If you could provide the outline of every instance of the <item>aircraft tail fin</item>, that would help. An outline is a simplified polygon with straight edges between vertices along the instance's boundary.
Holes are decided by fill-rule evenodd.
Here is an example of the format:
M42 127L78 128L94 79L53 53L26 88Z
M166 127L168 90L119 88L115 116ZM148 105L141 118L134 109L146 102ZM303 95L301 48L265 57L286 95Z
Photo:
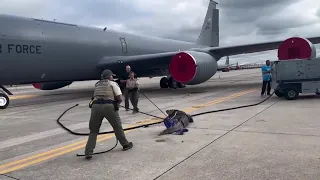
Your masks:
M206 15L202 27L199 37L196 42L196 44L208 46L213 47L218 47L219 45L219 9L216 9L216 6L218 3L212 0L210 0Z
M227 56L226 59L225 65L229 65L230 64L229 61L229 56Z

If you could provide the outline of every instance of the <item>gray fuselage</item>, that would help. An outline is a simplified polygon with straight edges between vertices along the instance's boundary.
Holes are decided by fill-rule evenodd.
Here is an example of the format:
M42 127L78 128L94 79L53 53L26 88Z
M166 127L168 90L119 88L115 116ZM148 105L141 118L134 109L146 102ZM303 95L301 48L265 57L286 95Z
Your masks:
M101 73L97 69L97 65L103 57L122 56L127 56L160 53L206 47L198 44L180 41L147 36L143 36L103 29L61 23L36 19L4 15L0 15L0 84L2 85L60 81L78 81L99 79ZM142 71L143 67L135 69L136 73L148 76ZM113 72L117 74L123 72ZM125 72L125 67L122 71Z

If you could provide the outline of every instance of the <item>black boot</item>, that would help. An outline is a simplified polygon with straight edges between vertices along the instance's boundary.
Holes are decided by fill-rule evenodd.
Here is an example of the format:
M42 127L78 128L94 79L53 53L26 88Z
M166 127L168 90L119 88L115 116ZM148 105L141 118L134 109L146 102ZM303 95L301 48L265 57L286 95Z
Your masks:
M130 141L128 145L124 145L123 147L123 151L126 151L132 148L133 147L133 143L131 142Z
M138 108L134 108L132 113L135 114L139 112L139 109Z
M89 154L85 154L85 158L88 159L88 160L92 158L92 154L90 152Z

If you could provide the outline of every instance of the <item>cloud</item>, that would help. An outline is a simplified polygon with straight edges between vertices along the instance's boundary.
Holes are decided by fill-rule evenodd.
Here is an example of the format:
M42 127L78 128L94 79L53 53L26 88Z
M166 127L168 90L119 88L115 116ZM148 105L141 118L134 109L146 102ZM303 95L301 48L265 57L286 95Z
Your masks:
M1 5L0 10L1 13L40 18L51 20L55 19L59 21L70 23L100 27L107 27L111 29L167 38L193 42L198 38L207 8L209 0L163 0L159 1L141 0L97 0L93 1L85 0L27 0L0 0ZM218 6L220 13L220 46L226 46L274 40L282 40L295 35L306 37L319 35L320 29L320 1L313 0L218 0ZM254 61L258 59L262 61L266 59L276 59L276 51L268 51L270 52L257 53L230 57L230 62L235 61Z
M274 15L265 17L258 22L257 24L258 30L259 28L259 33L263 35L265 33L267 34L272 33L279 34L286 30L288 30L292 28L297 28L312 25L314 25L318 23L320 19L317 15L317 10L314 6L314 4L307 4L305 3L309 1L304 1L306 2L301 2L293 3L285 7L280 11L274 13L272 14ZM306 11L302 10L304 9L308 9ZM303 11L303 13L300 12Z
M298 0L270 0L266 1L260 0L231 0L225 1L221 0L219 7L221 7L222 12L222 16L225 17L225 20L231 22L229 23L233 23L240 24L249 22L251 23L255 22L261 18L262 17L269 16L280 11L285 7L290 4L295 2Z

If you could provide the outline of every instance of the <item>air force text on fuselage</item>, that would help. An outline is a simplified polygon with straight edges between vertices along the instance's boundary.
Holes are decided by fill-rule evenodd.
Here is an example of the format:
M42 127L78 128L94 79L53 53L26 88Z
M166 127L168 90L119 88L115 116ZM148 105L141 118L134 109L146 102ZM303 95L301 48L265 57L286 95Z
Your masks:
M1 44L0 42L0 54L6 53L10 54L14 53L17 54L41 54L41 46L39 45L35 45L17 44Z

